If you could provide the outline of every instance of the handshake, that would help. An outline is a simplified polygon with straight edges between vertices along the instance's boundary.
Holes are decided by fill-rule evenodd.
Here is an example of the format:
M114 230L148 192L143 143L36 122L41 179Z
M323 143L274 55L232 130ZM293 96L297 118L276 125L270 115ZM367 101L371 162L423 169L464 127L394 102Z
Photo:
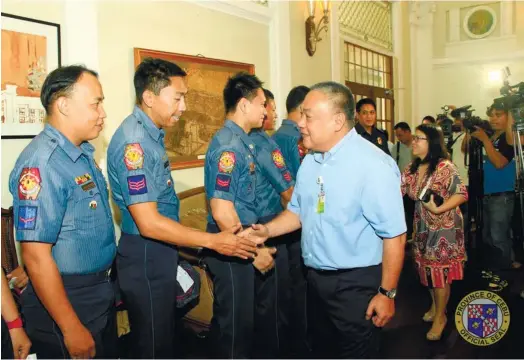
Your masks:
M229 229L215 235L209 248L223 255L238 257L244 259L253 259L253 266L264 275L274 267L274 260L273 256L277 250L273 247L265 247L264 242L268 239L269 235L266 225L255 224L243 230L241 224L237 224Z

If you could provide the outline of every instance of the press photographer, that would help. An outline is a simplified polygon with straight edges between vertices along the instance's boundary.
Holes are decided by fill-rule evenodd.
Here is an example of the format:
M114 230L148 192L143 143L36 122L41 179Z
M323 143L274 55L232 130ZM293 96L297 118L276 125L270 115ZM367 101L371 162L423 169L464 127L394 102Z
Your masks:
M510 269L512 261L512 242L510 232L514 208L515 194L515 167L512 128L512 122L508 118L508 110L496 103L488 109L489 122L492 132L480 119L471 116L463 122L464 127L468 130L473 138L478 140L482 147L482 179L483 183L482 212L482 237L484 245L484 266L494 271ZM470 159L474 161L474 156L471 156L471 152L474 148L470 143ZM472 177L472 182L481 180Z

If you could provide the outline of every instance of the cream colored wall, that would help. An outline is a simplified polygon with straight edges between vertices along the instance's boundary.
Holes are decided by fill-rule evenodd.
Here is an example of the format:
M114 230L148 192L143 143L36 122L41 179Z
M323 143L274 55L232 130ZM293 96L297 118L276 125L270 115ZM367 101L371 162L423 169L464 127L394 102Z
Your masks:
M99 3L98 19L99 31L99 49L100 75L106 98L107 125L103 140L108 141L120 123L132 110L134 99L132 83L134 70L133 55L133 47L137 47L193 55L201 54L207 57L255 64L255 72L269 87L269 46L268 27L264 25L181 1L167 2L155 2L153 7L150 2L126 2L124 7L120 1L105 1ZM172 172L177 192L203 185L204 178L203 167Z
M155 2L139 1L122 3L115 1L97 2L98 24L98 52L99 72L105 95L105 107L108 115L105 128L100 139L94 142L97 148L95 156L101 164L105 163L106 149L112 135L123 119L131 112L134 103L133 84L133 47L138 47L194 55L201 54L207 57L250 63L255 65L256 74L269 85L269 37L268 26L185 2ZM62 25L62 39L68 30L64 25L64 2L42 2L6 0L2 2L2 12L58 23ZM30 140L2 140L2 207L11 207L12 199L8 187L8 177L17 157ZM203 185L204 178L203 167L185 170L173 171L176 192ZM64 61L67 57L63 42L62 51ZM70 32L78 30L70 28Z
M412 112L411 65L411 51L410 16L409 3L404 1L400 2L401 23L399 25L401 28L401 35L403 39L402 46L400 50L403 61L401 63L397 62L396 67L396 72L399 73L399 68L402 68L402 80L398 79L397 80L396 84L402 88L403 96L403 101L398 103L395 107L397 112L402 108L402 117L399 117L399 113L396 113L396 118L399 121L404 121L411 125L414 125L414 120Z
M303 1L290 1L290 22L291 54L291 76L292 86L304 85L309 86L319 82L331 80L331 42L329 34L323 32L321 35L322 40L317 45L316 53L312 57L306 52L305 35L305 22L308 16L307 2ZM321 5L316 5L316 24L322 15Z

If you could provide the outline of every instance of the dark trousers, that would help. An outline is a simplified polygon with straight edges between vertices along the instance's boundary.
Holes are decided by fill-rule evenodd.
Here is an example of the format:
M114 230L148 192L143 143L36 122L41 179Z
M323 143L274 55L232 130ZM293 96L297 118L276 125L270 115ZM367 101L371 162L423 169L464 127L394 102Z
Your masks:
M210 356L218 358L248 358L252 357L254 327L255 269L250 261L246 261L238 258L228 257L206 250L205 262L207 265L213 282L214 290L213 317L210 332ZM207 233L218 233L219 229L214 225L208 224Z
M340 271L323 271L308 269L308 278L310 327L312 332L313 352L315 358L376 358L379 354L379 329L373 325L372 320L365 320L365 314L370 301L376 294L381 281L381 265Z
M407 238L411 238L413 234L414 215L415 207L415 201L411 199L407 194L403 198L403 203L404 207L405 217L407 228Z
M13 347L9 331L6 323L2 317L1 322L1 358L4 359L14 359L14 356Z
M178 251L173 246L136 235L122 234L119 244L116 262L118 278L124 304L128 312L131 330L130 334L132 347L130 353L133 358L176 358L175 343L176 277L178 262Z
M270 272L263 274L255 270L255 335L253 357L258 358L280 358L288 355L289 339L289 323L290 299L289 287L290 283L289 278L289 265L287 247L285 242L287 235L268 240L266 246L278 248L275 257L275 267Z
M83 275L63 275L62 278L66 294L76 314L82 323L90 332L95 342L96 348L96 358L118 358L116 317L114 301L115 297L114 290L106 271L97 274ZM31 353L36 353L38 358L71 358L65 345L63 336L58 326L53 320L36 295L31 283L29 283L21 298L22 302L22 309L26 324L26 332L32 342Z
M519 262L524 262L524 233L523 228L521 208L522 204L520 202L520 198L516 196L515 201L515 207L512 226L513 232L513 248L515 256L515 260Z
M507 193L494 196L484 194L483 203L483 231L484 253L485 263L490 270L505 270L509 269L511 265L512 241L510 232L512 224L512 218L514 211L514 201L515 197L514 193Z
M290 342L289 344L291 356L298 358L309 357L311 348L308 338L307 293L306 268L303 261L301 250L301 230L298 230L288 235L287 245L289 262L290 300L289 324Z

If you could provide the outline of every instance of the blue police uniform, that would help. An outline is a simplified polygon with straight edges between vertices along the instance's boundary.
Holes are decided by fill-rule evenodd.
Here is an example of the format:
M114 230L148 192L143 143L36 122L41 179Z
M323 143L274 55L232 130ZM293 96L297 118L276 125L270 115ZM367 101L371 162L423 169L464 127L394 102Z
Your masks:
M215 356L222 358L250 358L252 349L254 322L254 277L255 269L249 261L224 256L208 251L205 260L213 277L215 301L213 307L213 318L210 335L212 343L211 348ZM209 145L205 161L205 190L208 203L213 199L220 199L232 202L243 226L247 227L258 222L257 207L255 192L256 180L256 150L254 144L242 128L230 120L226 120L224 126L214 136ZM216 233L220 231L210 211L208 219L207 232Z
M290 347L291 357L304 358L310 357L310 346L308 341L307 318L307 291L306 272L301 253L301 231L300 229L287 235L286 241L287 245L288 257L290 275L290 292L291 302L289 315L290 333L289 349ZM281 127L274 133L272 137L280 148L293 178L296 179L297 173L306 151L300 144L301 136L297 123L286 118L282 123Z
M164 143L164 131L155 126L154 122L136 105L132 114L126 118L116 131L108 147L108 174L114 200L122 214L122 235L119 243L116 262L118 278L125 306L128 310L132 336L133 356L148 358L175 358L173 342L175 331L176 277L178 262L178 252L176 247L161 241L142 237L128 207L135 204L150 202L157 202L158 213L175 221L179 221L179 201L175 191L169 162Z
M311 329L316 333L312 338L315 342L314 350L319 357L353 358L376 357L377 331L371 321L366 321L364 315L371 298L376 294L381 282L381 269L383 242L383 238L392 238L405 233L406 229L400 185L400 172L393 159L352 130L328 152L307 155L300 168L291 202L287 209L298 215L302 224L302 254L308 270L308 285L314 310ZM335 325L335 332L328 331L334 327L324 326L326 322Z
M277 250L274 270L267 274L256 272L255 283L255 338L254 353L261 358L280 358L288 352L288 326L289 298L288 294L289 284L289 265L287 249L287 241L289 236L287 235L268 240L267 246L275 246ZM256 186L255 190L258 214L260 223L267 223L283 211L280 194L293 186L294 182L282 153L276 142L272 139L261 129L257 129L250 132L249 137L254 142L256 149Z
M10 175L9 186L13 201L17 241L52 244L52 256L61 275L67 296L80 320L92 334L96 344L97 357L116 357L116 322L114 308L114 292L109 279L109 272L116 253L115 236L106 182L93 157L94 147L86 142L77 147L55 128L47 124L42 132L32 140L20 155ZM39 300L30 282L22 297L22 306L27 332L33 343L32 351L42 358L50 357L59 358L69 357L60 331Z
M483 201L483 241L487 246L486 253L486 263L489 268L493 270L509 269L512 261L511 256L512 249L511 232L511 228L515 199L515 184L516 164L514 158L514 151L513 146L509 145L506 140L506 134L502 133L499 137L493 140L493 144L496 150L500 153L508 160L508 164L502 169L497 169L491 162L484 152L483 157L484 192Z

